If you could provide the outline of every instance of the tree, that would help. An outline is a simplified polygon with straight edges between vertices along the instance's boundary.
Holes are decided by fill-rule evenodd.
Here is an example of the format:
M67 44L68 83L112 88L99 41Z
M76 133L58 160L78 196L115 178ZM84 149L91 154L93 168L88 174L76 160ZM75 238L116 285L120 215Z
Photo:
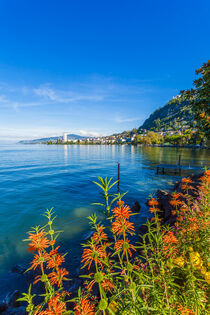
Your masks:
M208 60L208 62L203 64L201 68L195 71L196 75L200 75L199 79L194 80L193 84L195 88L188 90L181 91L181 94L185 97L190 100L190 104L191 104L194 115L196 128L200 131L205 133L205 134L209 139L210 133L210 99L209 95L210 87L210 60Z
M159 131L161 126L161 122L160 118L157 118L154 122L154 123L156 127L157 131Z
M131 134L136 134L137 132L137 128L133 128L131 131Z
M157 133L156 133L153 131L149 131L145 136L137 135L136 142L139 143L151 145L152 144L159 144L161 143L163 138L162 137L162 136Z

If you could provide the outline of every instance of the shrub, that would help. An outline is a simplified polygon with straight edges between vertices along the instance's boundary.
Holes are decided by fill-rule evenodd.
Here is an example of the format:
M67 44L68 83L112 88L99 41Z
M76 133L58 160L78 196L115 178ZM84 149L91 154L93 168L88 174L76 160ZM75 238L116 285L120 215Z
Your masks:
M34 256L29 269L39 270L40 274L35 279L34 284L41 281L44 287L41 304L35 305L31 285L28 292L20 300L28 302L27 310L30 315L38 314L42 315L63 314L89 315L96 314L154 314L207 314L208 286L210 282L209 259L209 192L210 172L208 169L201 178L201 182L198 193L189 178L182 179L182 193L172 193L170 202L173 208L172 215L177 217L174 227L164 226L161 222L161 212L157 201L152 197L148 202L153 217L146 222L147 231L135 245L132 240L135 233L134 225L130 218L134 215L122 199L125 194L111 194L110 190L115 183L111 184L111 180L99 178L98 186L102 189L105 202L97 205L103 206L106 217L104 223L98 222L97 215L89 216L90 225L93 233L91 238L84 246L81 262L86 274L82 276L85 280L83 287L79 289L77 298L69 299L70 292L66 292L63 287L63 282L68 280L68 271L62 267L65 260L65 255L59 253L59 246L54 245L60 232L54 230L53 226L54 216L51 210L46 212L47 224L43 227L37 227L29 233L29 251L33 252ZM73 309L69 310L67 306L67 301L75 302ZM190 195L188 191L194 191L195 199Z

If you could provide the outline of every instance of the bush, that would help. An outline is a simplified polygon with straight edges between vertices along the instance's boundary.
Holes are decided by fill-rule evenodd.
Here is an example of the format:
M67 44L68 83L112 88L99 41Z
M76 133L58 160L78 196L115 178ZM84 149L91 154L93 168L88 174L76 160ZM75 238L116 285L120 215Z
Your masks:
M191 179L187 178L182 179L182 193L172 193L170 202L173 209L172 213L177 219L174 227L161 225L161 215L158 203L153 197L148 202L153 217L146 222L147 231L136 244L133 244L131 236L135 234L134 224L130 220L133 214L128 206L122 200L125 194L111 194L110 190L115 183L111 184L111 180L99 178L99 182L95 183L103 190L104 203L98 204L102 207L108 223L106 226L97 220L97 215L89 216L90 225L94 232L90 240L85 244L81 261L87 275L83 276L85 280L83 287L79 289L77 298L69 298L70 293L65 291L63 287L63 282L68 280L68 271L62 267L65 260L65 255L59 253L59 247L55 245L59 233L53 229L54 216L51 210L46 212L47 224L43 227L36 227L29 234L29 251L33 252L34 256L29 269L39 270L39 274L35 279L34 283L43 282L45 292L42 296L43 303L35 306L31 285L28 292L20 300L28 302L27 313L33 315L38 314L43 315L62 314L88 315L99 314L149 314L207 314L208 287L210 283L208 238L209 234L209 193L210 171L206 171L202 177L199 192L194 191L197 197L193 199L189 192L194 190ZM74 307L69 311L67 301L74 302Z

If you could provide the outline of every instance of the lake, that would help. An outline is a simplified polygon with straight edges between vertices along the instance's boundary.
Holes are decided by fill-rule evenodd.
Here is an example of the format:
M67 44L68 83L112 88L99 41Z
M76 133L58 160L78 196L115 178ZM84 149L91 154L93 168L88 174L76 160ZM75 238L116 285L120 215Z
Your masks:
M96 205L92 207L91 203L100 201L99 189L92 183L98 176L111 177L115 180L117 179L117 163L119 162L121 167L120 182L120 192L128 191L125 201L131 206L137 200L141 205L141 212L134 218L138 224L143 223L148 216L148 210L145 205L146 199L151 193L155 193L157 189L169 189L179 177L175 176L156 175L155 166L160 163L177 163L180 153L183 159L192 160L194 164L199 165L199 161L208 159L208 150L176 148L145 147L126 145L101 145L23 145L17 144L15 145L0 145L0 277L0 294L14 287L12 274L7 272L16 264L28 261L27 244L22 241L26 236L27 231L33 226L45 223L43 215L45 209L53 207L57 215L56 224L57 228L63 230L61 238L64 248L71 249L67 259L72 270L78 269L81 250L80 244L88 236L89 230L87 215L97 211ZM11 281L6 281L10 277Z

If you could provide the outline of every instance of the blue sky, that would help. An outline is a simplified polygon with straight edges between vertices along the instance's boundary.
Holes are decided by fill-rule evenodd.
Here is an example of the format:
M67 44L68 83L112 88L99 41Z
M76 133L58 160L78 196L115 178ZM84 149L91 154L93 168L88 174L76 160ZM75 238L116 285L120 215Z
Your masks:
M209 1L180 0L174 1L136 0L126 1L120 0L104 1L38 0L34 1L22 0L0 0L0 141L37 138L47 136L60 135L64 131L86 135L103 135L139 127L153 110L163 105L182 89L190 88L195 77L194 70L209 58L209 17L210 5Z

